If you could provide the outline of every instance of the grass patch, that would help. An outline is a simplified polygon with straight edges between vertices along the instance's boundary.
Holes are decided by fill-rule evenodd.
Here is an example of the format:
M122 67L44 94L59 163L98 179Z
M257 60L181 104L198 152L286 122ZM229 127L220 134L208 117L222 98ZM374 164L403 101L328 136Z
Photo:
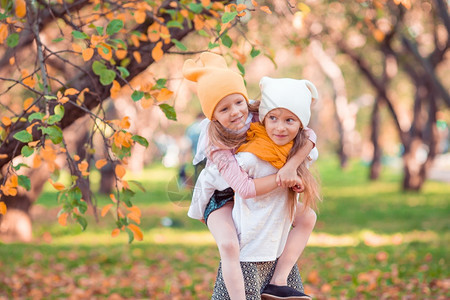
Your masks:
M0 244L0 298L55 299L75 297L84 298L103 298L111 296L136 299L210 299L219 260L218 252L210 234L203 224L186 216L190 195L188 190L179 189L175 181L176 170L154 165L137 175L127 174L129 180L141 180L148 191L142 192L137 189L133 202L141 208L143 214L141 227L144 233L144 241L128 245L125 233L116 238L109 237L115 222L111 214L97 222L90 215L88 229L84 233L75 223L62 228L56 221L57 207L55 191L47 187L37 202L34 228L35 244ZM430 181L426 183L421 193L406 193L401 191L401 175L389 170L384 170L380 180L375 182L368 181L368 168L353 160L343 172L335 160L324 158L318 164L324 200L321 204L316 228L299 263L307 292L319 299L338 298L352 299L399 298L449 298L449 256L446 247L449 243L450 188L448 184ZM109 202L109 196L96 196L100 207Z

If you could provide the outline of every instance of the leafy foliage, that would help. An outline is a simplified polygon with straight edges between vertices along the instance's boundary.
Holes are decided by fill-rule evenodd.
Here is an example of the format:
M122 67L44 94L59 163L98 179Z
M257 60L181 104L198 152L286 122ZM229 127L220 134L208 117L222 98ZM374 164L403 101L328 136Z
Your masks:
M177 120L176 112L170 102L174 94L167 86L167 78L149 78L147 82L135 87L129 82L151 64L160 62L173 46L183 52L190 50L181 41L188 33L197 32L211 46L197 52L219 47L236 52L235 59L239 58L238 67L244 73L243 64L247 55L237 48L232 49L236 44L231 35L233 28L240 26L240 18L249 13L246 5L215 1L139 1L129 2L116 0L106 1L91 0L28 2L24 0L0 2L0 52L3 57L0 61L0 88L2 123L0 130L0 166L8 166L0 187L0 197L11 197L16 196L20 187L30 190L32 184L24 171L25 167L35 169L45 164L52 174L49 181L58 192L58 200L61 208L57 221L64 226L69 218L78 223L84 231L87 226L86 215L88 204L94 204L91 200L92 190L81 182L89 182L91 171L109 166L115 170L116 191L110 196L111 202L101 209L103 217L110 210L114 210L115 225L112 235L117 236L118 232L127 232L130 241L143 239L142 233L139 227L141 215L139 209L133 203L134 192L126 179L127 164L132 148L136 143L148 148L149 143L145 138L130 131L132 121L127 117L115 120L107 119L103 101L124 93L124 85L131 90L129 97L144 109L158 106L169 120ZM64 129L83 115L89 115L92 120L89 142L85 147L86 154L81 157L75 153L70 153ZM105 154L99 158L92 142L94 134L99 134L103 139ZM63 183L59 176L63 167L69 169L71 174L70 183ZM252 58L261 51L257 49L260 45L255 43L250 46ZM13 158L21 155L30 160L14 165ZM267 7L260 7L253 0L252 9L270 13ZM65 156L66 165L62 165L56 158ZM0 198L2 205L1 214L6 214L7 208Z

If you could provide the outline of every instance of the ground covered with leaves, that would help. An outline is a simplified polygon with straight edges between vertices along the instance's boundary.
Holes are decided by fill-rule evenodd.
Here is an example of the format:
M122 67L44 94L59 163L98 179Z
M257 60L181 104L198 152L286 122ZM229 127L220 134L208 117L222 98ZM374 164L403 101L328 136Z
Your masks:
M105 216L98 225L91 219L86 232L81 232L75 223L62 228L57 222L54 194L49 190L42 195L33 211L35 222L35 244L0 244L0 299L189 299L210 299L219 261L218 252L211 236L203 224L187 218L187 194L174 188L175 170L166 170L156 165L139 176L146 179L147 192L136 194L135 202L143 211L141 227L144 231L144 241L128 244L125 234L115 238L110 237L112 220ZM450 292L449 256L445 246L449 244L449 218L450 188L448 184L429 181L421 194L400 192L399 175L387 171L379 182L367 181L367 169L356 162L343 173L332 160L325 160L319 166L323 189L324 201L320 207L318 222L309 244L299 262L300 270L307 293L318 299L449 299ZM107 202L100 197L99 206Z

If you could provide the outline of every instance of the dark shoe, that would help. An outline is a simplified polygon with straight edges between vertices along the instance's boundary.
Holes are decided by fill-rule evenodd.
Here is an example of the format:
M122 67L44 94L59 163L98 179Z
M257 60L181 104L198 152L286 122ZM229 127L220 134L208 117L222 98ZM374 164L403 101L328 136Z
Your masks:
M262 300L277 299L302 300L308 300L312 299L311 297L288 286L279 286L271 284L268 284L263 291L261 295Z

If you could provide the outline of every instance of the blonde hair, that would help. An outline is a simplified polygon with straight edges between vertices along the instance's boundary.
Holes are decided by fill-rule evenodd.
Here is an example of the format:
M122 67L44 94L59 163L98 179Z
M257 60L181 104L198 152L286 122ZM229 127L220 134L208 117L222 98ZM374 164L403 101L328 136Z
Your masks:
M210 143L213 146L220 149L234 149L240 146L246 141L247 135L246 130L242 133L238 134L228 129L221 124L217 121L211 121L208 130L208 135ZM257 114L258 112L260 101L255 101L252 103L247 102L249 113Z
M317 203L321 201L321 197L319 187L319 183L315 176L311 172L308 168L307 161L307 157L300 165L297 169L297 173L302 180L305 187L304 192L300 196L303 203L303 207L304 211L307 207L309 207L314 210L317 210ZM287 160L289 160L298 150L304 146L309 139L306 133L303 129L300 129L298 133L294 139L294 144L288 155ZM290 189L289 188L288 196L289 210L291 219L293 219L295 211L297 204L297 193Z

